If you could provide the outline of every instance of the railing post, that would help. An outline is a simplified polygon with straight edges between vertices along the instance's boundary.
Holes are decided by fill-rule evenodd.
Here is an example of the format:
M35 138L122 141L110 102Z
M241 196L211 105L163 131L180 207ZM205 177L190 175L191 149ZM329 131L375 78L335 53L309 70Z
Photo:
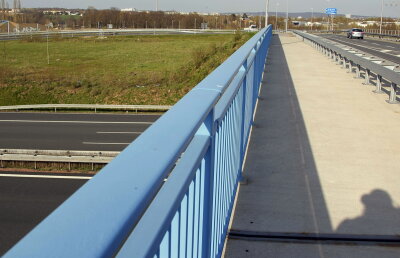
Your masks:
M356 65L356 74L355 78L360 78L361 77L361 73L360 75L361 72L361 68L360 65Z
M389 100L387 102L390 104L398 104L399 102L399 100L398 102L396 96L397 88L397 84L392 82L391 83L390 93Z
M255 59L253 64L254 70L252 74L249 75L253 77L253 94L252 103L252 108L251 113L253 114L255 109L256 101L257 103L258 93L258 81L257 77L258 71L257 71L259 68L257 64L257 60L260 58L257 58L257 53L256 49L253 49L253 51L255 55ZM251 120L251 123L253 123L253 117ZM248 69L248 68L249 67L245 68ZM246 77L247 79L247 74Z
M385 93L382 90L382 76L378 75L377 74L376 90L372 91L375 93L380 94Z
M203 243L201 252L203 257L211 257L213 226L214 193L215 164L216 134L217 127L218 125L216 121L214 124L214 111L212 111L204 125L208 130L210 135L211 141L210 147L206 154L204 158L205 162L204 192L204 196L203 200L204 202L203 217L202 242Z
M246 149L245 146L246 141L245 136L246 136L245 127L246 110L246 106L247 78L247 73L242 84L243 92L242 111L242 116L241 131L241 135L240 154L241 159L240 162L240 169L242 169L242 168L244 161L244 157ZM241 69L247 70L247 61L245 61L242 68ZM241 171L239 181L242 181L243 179L242 171Z
M365 80L364 85L370 85L370 70L368 69L366 69L365 74Z
M348 73L352 73L353 71L353 64L351 60L349 60L349 69Z

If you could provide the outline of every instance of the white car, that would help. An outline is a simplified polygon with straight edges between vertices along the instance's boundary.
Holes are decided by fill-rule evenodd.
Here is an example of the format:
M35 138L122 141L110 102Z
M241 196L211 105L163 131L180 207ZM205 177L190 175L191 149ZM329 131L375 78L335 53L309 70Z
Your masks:
M254 31L258 31L257 25L253 25L255 24L251 25L247 28L244 28L245 31L250 31L248 32Z
M347 37L351 39L355 38L362 39L364 38L364 31L362 29L354 28L350 30L349 30L347 34Z

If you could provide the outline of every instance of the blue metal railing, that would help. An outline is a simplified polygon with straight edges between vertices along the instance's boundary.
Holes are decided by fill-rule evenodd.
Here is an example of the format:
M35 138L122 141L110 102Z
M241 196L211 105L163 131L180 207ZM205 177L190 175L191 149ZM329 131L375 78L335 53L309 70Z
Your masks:
M103 257L107 256L134 257L220 257L222 252L238 184L241 177L242 167L267 54L272 35L272 27L260 31L190 92L130 145L115 159L50 215L6 254L6 257Z

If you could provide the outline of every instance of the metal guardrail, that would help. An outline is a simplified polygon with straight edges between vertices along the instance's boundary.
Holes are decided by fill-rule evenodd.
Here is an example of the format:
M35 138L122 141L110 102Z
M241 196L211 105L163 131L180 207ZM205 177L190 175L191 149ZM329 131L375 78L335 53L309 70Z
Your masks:
M369 29L364 29L365 35L372 36L376 36L381 38L385 37L392 38L400 39L400 30L382 30L382 34L381 32L380 34L378 28L377 30Z
M8 252L4 257L104 257L109 256L128 257L220 257L224 244L239 180L252 123L268 49L272 36L272 27L270 26L254 36L159 119L109 164L65 202Z
M59 150L40 150L20 149L0 149L0 155L10 154L21 155L31 155L38 156L36 155L58 156L65 156L69 157L74 156L82 157L86 156L91 157L115 157L121 152L111 151L81 151Z
M96 36L100 37L119 36L144 35L149 35L178 34L176 33L183 34L230 34L235 33L235 30L214 30L192 29L157 29L149 28L147 29L125 29L123 30L115 29L83 31L56 31L58 32L50 31L29 32L13 33L9 34L5 33L0 33L0 40L12 40L40 38L62 38L85 37L91 37Z
M383 93L382 88L383 81L390 83L390 91L388 103L393 104L397 104L397 88L400 83L400 68L398 64L382 60L381 58L377 58L369 54L363 53L348 46L338 47L343 44L330 42L329 40L323 39L317 36L297 31L292 31L304 40L308 42L315 48L343 66L346 70L348 67L350 73L355 70L357 78L361 78L361 72L364 71L364 77L366 86L370 84L371 75L375 74L377 80L375 93Z
M382 38L393 38L400 39L400 35L385 34L373 33L366 32L365 35L377 37Z
M0 106L0 111L14 110L18 111L19 110L55 110L53 111L62 110L93 110L96 112L99 110L107 110L130 111L136 111L134 112L143 111L168 111L172 106L163 105L165 106L157 105L112 105L90 104L40 104L36 105L24 105L4 106Z
M392 34L389 34L384 31L385 32L381 34L377 32L368 32L368 30L367 29L364 33L364 35L375 37L384 38L392 38L400 40L400 31L390 31L395 33ZM334 30L336 31L328 30L314 30L309 32L316 33L325 33L342 34L340 33L347 34L348 30Z
M112 161L120 152L105 151L101 152L89 151L78 151L56 150L35 150L13 149L0 149L0 167L3 168L5 162L34 162L36 170L36 166L37 162L46 163L65 163L70 165L78 163L83 164L92 164L92 168L94 164L106 164Z

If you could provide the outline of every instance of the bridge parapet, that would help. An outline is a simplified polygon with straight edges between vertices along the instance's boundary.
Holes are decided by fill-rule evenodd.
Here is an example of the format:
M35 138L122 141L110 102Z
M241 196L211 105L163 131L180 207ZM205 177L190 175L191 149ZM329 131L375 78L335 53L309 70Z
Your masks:
M220 257L222 252L238 183L241 177L242 166L247 145L267 54L272 35L272 29L271 25L258 33L191 91L130 145L108 165L57 209L6 254L5 257L45 256L50 257L102 257L106 256L155 257L165 256Z

